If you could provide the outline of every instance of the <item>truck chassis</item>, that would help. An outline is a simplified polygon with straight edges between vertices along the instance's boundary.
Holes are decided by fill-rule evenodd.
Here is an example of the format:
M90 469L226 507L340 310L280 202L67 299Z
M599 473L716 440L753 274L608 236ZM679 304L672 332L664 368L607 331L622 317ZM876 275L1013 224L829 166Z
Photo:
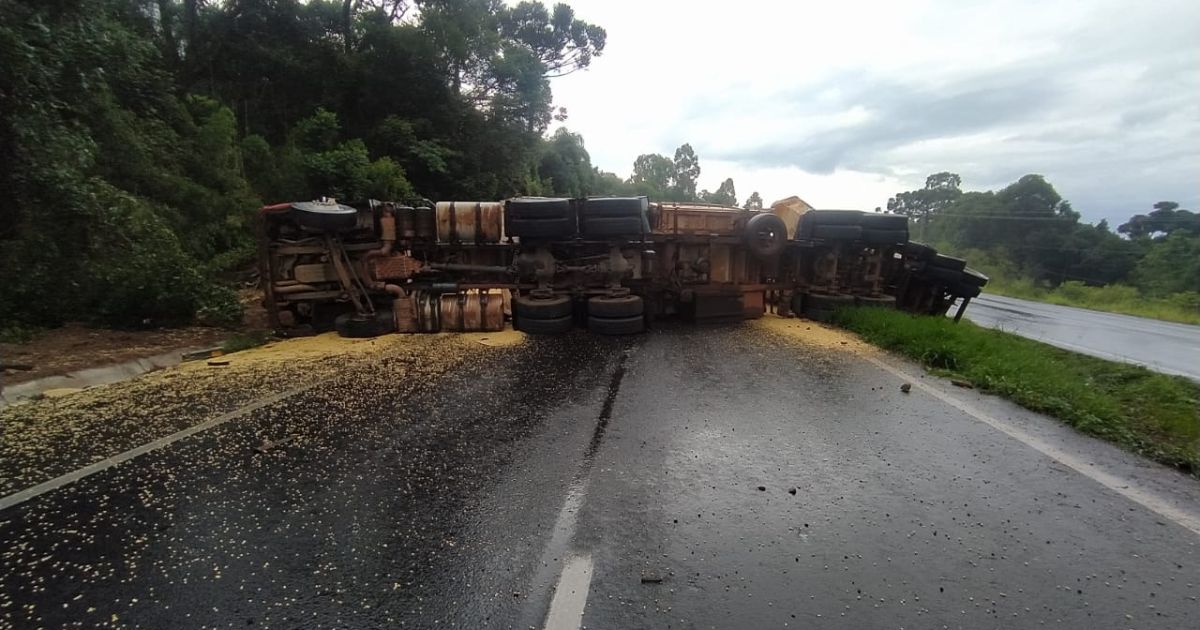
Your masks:
M391 333L500 330L511 319L514 328L533 334L555 334L582 325L599 334L634 334L663 317L715 323L738 322L772 312L828 321L839 307L853 304L895 308L941 317L957 302L956 320L988 280L956 259L909 240L906 216L838 210L814 210L795 196L762 211L698 203L650 202L646 197L518 198L497 202L365 202L346 205L331 200L265 205L258 215L259 269L270 323L282 335L303 335L334 329L344 336L361 337Z

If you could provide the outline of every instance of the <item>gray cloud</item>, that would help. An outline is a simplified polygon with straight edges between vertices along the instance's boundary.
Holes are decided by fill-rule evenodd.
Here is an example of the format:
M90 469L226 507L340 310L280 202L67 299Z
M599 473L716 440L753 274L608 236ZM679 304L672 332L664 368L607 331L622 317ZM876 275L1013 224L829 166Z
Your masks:
M928 172L956 170L970 189L998 188L1027 173L1042 173L1090 220L1124 218L1167 198L1193 208L1200 206L1200 19L1200 4L1179 0L1134 4L1113 0L1066 4L1027 0L882 4L867 21L854 3L804 3L746 2L727 12L679 11L683 3L644 3L654 20L622 10L609 0L572 0L608 11L613 53L597 64L596 74L578 77L571 109L597 161L623 174L638 152L669 152L684 141L696 147L708 178L718 170L736 172L738 187L782 195L798 192L835 205L873 207L898 190L920 186ZM689 40L706 43L681 50L677 39L662 37L656 23L681 17ZM597 99L601 74L603 86L634 86L645 99ZM745 42L729 34L754 32L756 36Z
M958 136L1034 119L1056 105L1062 90L1051 82L1030 82L1020 70L1008 70L976 77L942 88L919 88L889 80L875 81L860 77L832 81L824 85L808 86L802 91L809 95L828 91L838 95L832 103L821 103L826 112L846 112L862 106L871 117L861 124L818 130L799 138L711 154L714 158L761 166L795 166L812 173L828 174L839 168L891 172L880 160L880 152L919 141ZM805 113L806 108L798 107L796 113Z

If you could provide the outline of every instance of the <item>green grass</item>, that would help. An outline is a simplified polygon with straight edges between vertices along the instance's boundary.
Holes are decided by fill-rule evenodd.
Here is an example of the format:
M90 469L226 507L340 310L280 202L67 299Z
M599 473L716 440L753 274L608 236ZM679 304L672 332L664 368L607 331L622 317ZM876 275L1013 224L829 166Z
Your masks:
M1114 284L1101 287L1088 285L1075 281L1065 282L1052 289L1036 284L1030 279L1022 277L1020 270L1011 260L994 252L975 249L958 249L947 243L938 243L938 249L967 259L970 265L988 275L992 279L984 289L985 293L1106 312L1117 313L1189 324L1200 325L1200 292L1184 292L1161 296L1144 295L1137 287L1121 284Z
M936 373L968 381L981 390L1007 398L1027 408L1056 417L1083 432L1109 440L1125 448L1200 476L1200 385L1185 378L1160 374L1145 368L1086 356L999 331L982 328L964 320L957 325L947 318L918 316L887 309L853 308L840 311L834 321L876 345L912 358Z
M1015 281L996 278L985 287L986 293L1094 310L1124 314L1189 324L1200 324L1200 293L1180 293L1160 298L1142 296L1136 288L1124 285L1110 285L1102 287L1088 286L1078 282L1067 282L1054 289L1038 287L1028 280Z

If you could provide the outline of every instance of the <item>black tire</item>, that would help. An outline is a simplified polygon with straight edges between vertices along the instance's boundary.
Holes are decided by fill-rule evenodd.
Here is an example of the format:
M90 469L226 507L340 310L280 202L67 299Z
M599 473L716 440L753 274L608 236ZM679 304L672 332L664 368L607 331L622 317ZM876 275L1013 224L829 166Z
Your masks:
M574 221L568 218L526 219L514 219L509 220L506 230L506 235L527 239L546 239L569 238L575 235L576 229Z
M834 310L848 306L853 306L855 302L854 296L843 294L830 295L818 294L809 294L805 301L805 309L818 310Z
M802 293L795 293L792 297L790 303L790 308L792 313L797 316L801 316L804 311L804 305L806 294Z
M989 277L976 270L967 267L963 271L962 279L964 283L980 287L984 287L989 281Z
M864 213L859 224L866 230L902 230L907 232L908 226L908 218L903 215L875 213Z
M604 335L627 335L640 333L645 331L645 319L640 315L628 317L616 318L588 316L588 329L593 333Z
M506 201L505 212L508 218L518 220L533 220L568 219L574 215L571 198L518 198Z
M648 208L648 199L644 197L593 197L585 200L581 212L581 217L590 218L609 217L640 218L644 216Z
M828 323L832 321L834 310L809 308L803 311L803 316L807 319L824 323Z
M851 225L861 225L861 221L865 214L864 212L852 210L813 210L802 215L802 220L811 221L813 225L840 225L844 226Z
M808 238L813 238L816 229L821 226L832 226L836 225L853 226L859 225L863 213L858 211L840 210L813 210L801 215L797 228L797 237Z
M617 318L640 317L644 312L644 300L639 296L631 295L616 297L594 297L589 299L587 305L588 315L592 317L605 318Z
M528 334L537 335L552 335L565 333L569 331L573 328L574 319L572 315L555 318L539 319L523 317L517 319L515 323L517 329Z
M853 241L862 239L862 227L855 225L818 225L814 228L813 235L814 238L824 240L832 240Z
M929 262L933 266L962 272L966 267L966 262L964 259L938 254Z
M517 318L543 319L554 319L571 315L573 310L572 300L566 296L555 296L548 298L542 298L530 296L519 296L513 299L513 309Z
M909 241L906 245L904 252L904 256L911 260L919 262L926 262L933 259L937 254L936 249L928 245L914 241Z
M747 222L743 232L743 241L752 255L761 260L769 259L779 255L786 246L788 238L786 223L779 216L769 213L760 213L751 217Z
M300 224L315 230L334 232L341 232L354 229L357 225L357 210L351 206L335 203L329 204L317 202L299 202L291 204L290 211L292 217Z
M593 217L585 216L580 219L580 231L583 238L596 237L639 237L646 232L648 226L642 216L607 217Z
M871 244L885 245L894 244L905 244L908 240L908 234L907 230L892 230L862 229L862 239L864 243Z
M335 319L334 327L339 336L349 338L369 338L395 332L395 323L393 314L391 310L382 310L377 312L372 316L361 318L354 313L346 313L339 316Z
M874 297L868 296L857 296L855 302L858 306L890 308L894 308L896 304L896 299L892 296L878 296Z

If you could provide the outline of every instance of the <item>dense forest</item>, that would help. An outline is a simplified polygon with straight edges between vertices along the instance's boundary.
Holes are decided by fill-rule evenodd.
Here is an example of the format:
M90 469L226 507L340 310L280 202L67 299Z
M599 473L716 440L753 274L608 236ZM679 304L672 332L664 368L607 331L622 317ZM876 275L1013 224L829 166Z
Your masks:
M901 192L887 202L887 211L911 216L914 239L927 241L964 255L1005 280L1021 279L1041 288L1123 286L1136 290L1133 297L1167 298L1182 308L1200 311L1200 214L1180 208L1176 202L1162 201L1118 226L1115 231L1104 220L1094 225L1082 222L1080 216L1043 176L1030 174L998 191L962 191L960 175L946 171L929 176L923 189Z
M252 268L254 210L263 203L330 196L349 201L371 198L498 199L516 195L644 194L656 199L738 204L733 180L725 179L715 191L697 190L701 161L689 143L668 155L640 154L627 177L593 168L582 137L565 128L570 112L552 105L552 80L585 69L605 52L606 31L577 17L568 5L490 0L0 0L0 255L0 329L52 325L73 319L113 326L155 326L191 322L230 324L241 318L233 282ZM1001 261L1004 270L1052 286L1067 282L1131 284L1150 295L1198 295L1200 248L1196 216L1166 201L1117 229L1086 225L1045 179L1030 175L998 192L963 192L957 174L931 175L924 189L897 194L888 209L913 216L917 236ZM744 199L744 207L761 208L764 201L756 191Z
M43 326L76 319L117 326L236 322L241 313L229 281L253 265L253 211L262 203L330 196L349 201L370 198L497 199L515 195L646 194L658 198L734 203L737 197L730 179L715 192L695 191L700 161L688 144L669 157L640 156L629 179L593 168L581 137L561 127L547 135L552 120L566 121L567 111L551 106L552 79L587 68L604 51L606 31L577 17L568 5L527 2L511 5L488 0L0 0L0 187L6 198L0 210L0 323ZM746 203L762 205L756 193Z

